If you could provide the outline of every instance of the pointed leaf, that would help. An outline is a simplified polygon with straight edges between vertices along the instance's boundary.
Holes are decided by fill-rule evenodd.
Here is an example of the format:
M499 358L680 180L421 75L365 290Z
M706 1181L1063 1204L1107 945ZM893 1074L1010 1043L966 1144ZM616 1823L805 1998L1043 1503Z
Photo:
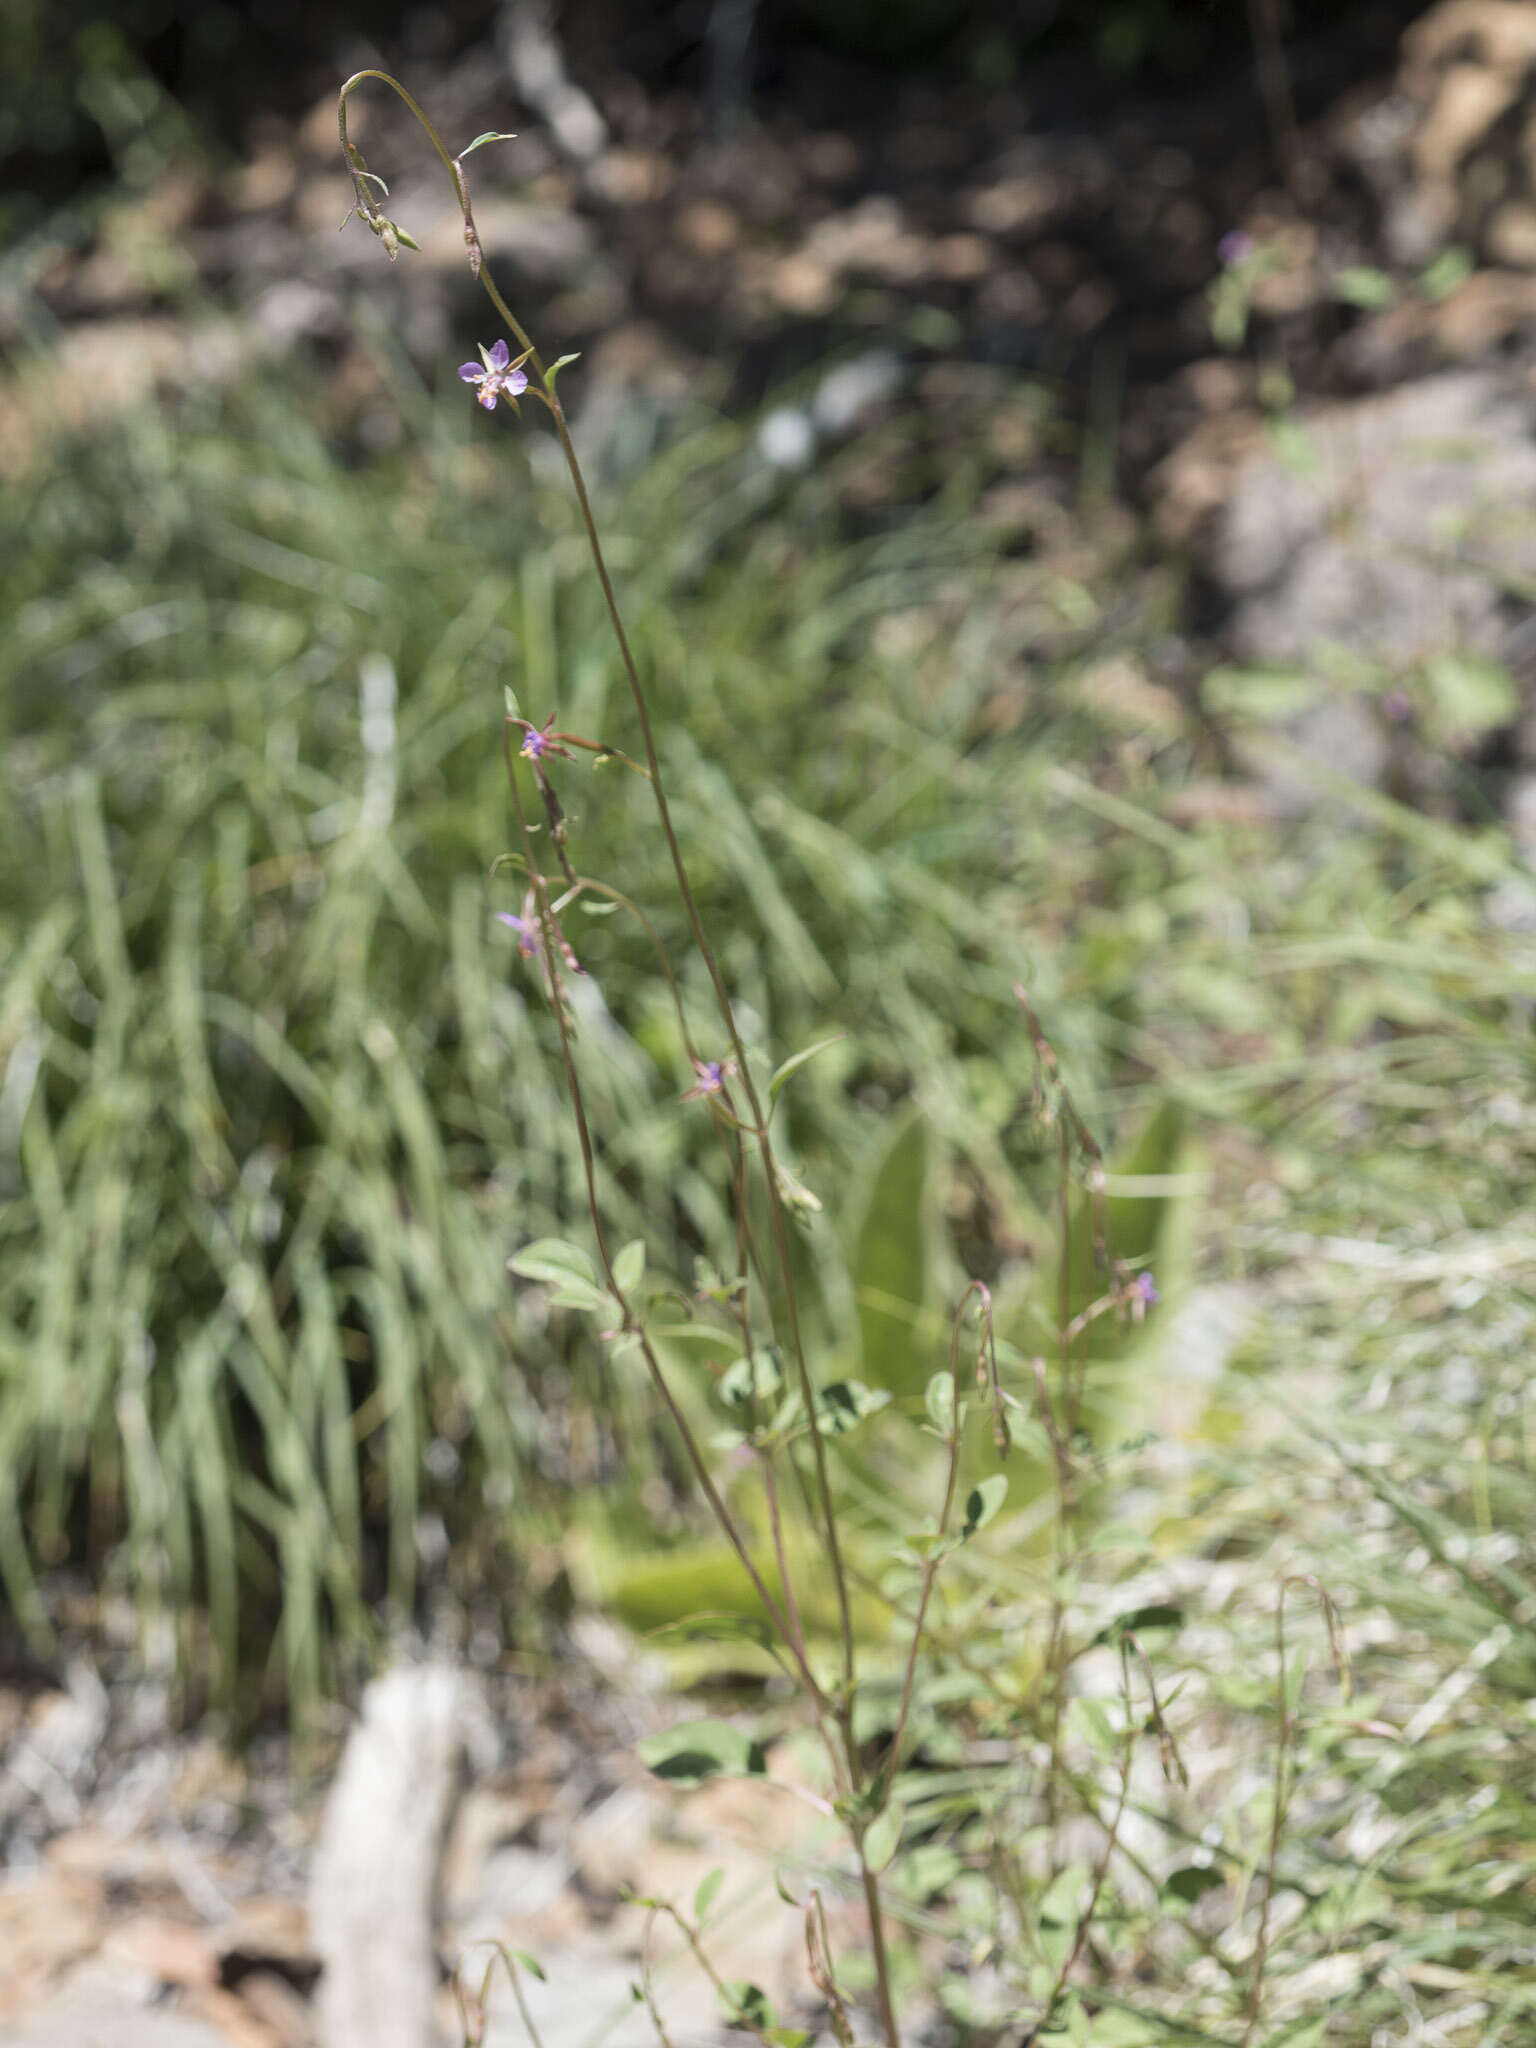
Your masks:
M992 1520L1001 1507L1008 1491L1007 1474L997 1473L984 1479L968 1494L965 1504L962 1540L967 1539Z
M560 1285L573 1280L597 1287L597 1271L589 1254L563 1239L537 1240L513 1256L508 1262L509 1269L522 1277L552 1285Z
M646 1248L643 1240L636 1239L626 1244L617 1255L614 1261L614 1280L621 1292L628 1294L638 1287L644 1275L646 1259Z
M718 1867L709 1872L700 1883L694 1895L693 1910L695 1921L702 1925L724 1881L725 1871Z
M926 1388L925 1403L930 1421L941 1436L948 1440L953 1431L955 1412L955 1386L953 1374L946 1370L933 1375Z
M461 160L488 143L515 139L515 132L485 131L479 135L458 154Z
M545 369L544 382L547 390L553 392L558 375L563 368L579 360L579 352L563 355ZM603 757L599 756L594 763L595 767L602 765Z
M513 1961L539 1981L547 1981L546 1972L540 1963L528 1952L518 1949L512 1949L509 1953Z
M867 1378L896 1392L916 1394L923 1381L913 1334L925 1306L932 1230L928 1129L922 1114L914 1110L895 1122L867 1185L853 1261L862 1341L862 1369Z
M823 1051L847 1039L847 1032L839 1032L820 1041L789 1057L777 1068L769 1083L769 1097L773 1100L793 1074Z
M737 2024L747 2026L756 2031L765 2031L775 2025L775 2016L771 2005L764 1992L757 1986L748 1982L721 1984L719 1991L720 2003L728 2018Z
M680 1786L697 1786L717 1776L754 1776L766 1773L766 1755L762 1747L742 1730L727 1722L710 1719L663 1731L646 1738L636 1748L641 1762L656 1775Z
M729 1408L748 1412L759 1402L767 1403L778 1398L784 1385L781 1356L776 1346L765 1346L752 1354L751 1358L739 1357L722 1377L717 1389L720 1398Z
M828 1384L816 1394L816 1415L818 1431L823 1435L840 1436L850 1433L869 1417L887 1406L892 1397L886 1390L872 1388L858 1380L849 1378Z

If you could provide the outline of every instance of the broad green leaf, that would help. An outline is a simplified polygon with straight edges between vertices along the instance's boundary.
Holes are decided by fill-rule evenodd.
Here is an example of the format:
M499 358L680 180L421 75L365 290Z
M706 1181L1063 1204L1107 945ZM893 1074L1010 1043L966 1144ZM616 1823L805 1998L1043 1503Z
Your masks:
M1225 1879L1217 1868L1190 1864L1180 1867L1171 1873L1162 1885L1161 1896L1165 1903L1191 1907L1209 1892L1222 1888Z
M1209 671L1201 685L1202 702L1212 714L1267 723L1285 721L1308 709L1322 695L1325 686L1321 678L1303 671L1254 669L1219 666Z
M746 1777L766 1773L766 1752L746 1732L726 1721L707 1719L645 1737L636 1748L640 1760L655 1775L680 1786L698 1786L717 1776Z
M899 1875L899 1881L904 1891L915 1900L925 1900L945 1890L960 1873L964 1865L954 1850L942 1843L920 1843L904 1855Z
M1368 310L1379 310L1394 303L1398 295L1396 283L1380 269L1368 266L1351 266L1340 272L1334 283L1335 296L1343 302Z
M719 1999L723 2010L731 2022L766 2032L775 2025L775 2016L771 2004L763 1991L756 1985L744 1982L723 1983L719 1989Z
M614 1276L616 1284L623 1293L628 1294L638 1287L643 1277L646 1263L646 1248L643 1240L636 1239L625 1244L614 1260Z
M1419 290L1426 299L1436 303L1451 295L1471 274L1475 266L1471 252L1462 245L1452 245L1440 253L1421 273L1417 281Z
M782 1392L784 1380L781 1354L776 1346L765 1346L748 1357L739 1357L720 1379L716 1390L727 1407L740 1411L750 1411L755 1405L776 1400Z
M1008 1490L1007 1474L995 1473L980 1481L968 1494L965 1502L962 1539L967 1539L993 1519L1003 1504Z
M850 1433L870 1416L884 1408L893 1397L883 1389L874 1389L855 1379L846 1379L828 1384L816 1393L817 1428L822 1435L840 1436Z
M1428 663L1425 678L1443 725L1458 736L1475 737L1513 723L1519 711L1519 691L1507 670L1499 664L1473 655L1445 654Z
M724 1881L725 1871L718 1867L709 1872L697 1887L693 1902L693 1912L696 1923L702 1925Z
M608 1323L617 1323L620 1316L619 1306L614 1297L603 1287L572 1277L561 1283L550 1295L551 1306L571 1309L598 1317Z
M769 1083L769 1097L773 1100L793 1074L823 1051L845 1040L848 1034L844 1032L839 1032L820 1041L787 1058L775 1071Z
M955 1411L955 1386L953 1374L945 1370L934 1375L929 1381L925 1396L925 1404L930 1421L941 1436L948 1440L953 1430Z
M508 1260L509 1269L522 1277L557 1286L572 1280L581 1281L594 1288L599 1282L594 1263L587 1253L567 1241L556 1239L545 1239L534 1242Z

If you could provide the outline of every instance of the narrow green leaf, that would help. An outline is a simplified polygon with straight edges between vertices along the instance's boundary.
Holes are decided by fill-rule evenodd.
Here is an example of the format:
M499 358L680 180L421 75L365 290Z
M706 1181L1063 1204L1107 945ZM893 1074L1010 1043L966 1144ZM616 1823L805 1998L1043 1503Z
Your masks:
M512 1960L539 1981L547 1981L546 1972L540 1963L528 1952L519 1949L509 1950Z
M579 360L579 352L563 355L545 369L544 380L547 389L553 392L558 374L565 367ZM601 765L603 757L599 756L594 765Z
M709 1872L697 1887L694 1897L693 1908L695 1921L702 1926L724 1881L725 1871L718 1867Z
M769 1083L769 1097L773 1100L793 1074L823 1051L847 1039L847 1032L838 1032L812 1045L789 1057L776 1069Z
M485 131L479 135L459 153L459 161L488 143L515 139L515 132Z

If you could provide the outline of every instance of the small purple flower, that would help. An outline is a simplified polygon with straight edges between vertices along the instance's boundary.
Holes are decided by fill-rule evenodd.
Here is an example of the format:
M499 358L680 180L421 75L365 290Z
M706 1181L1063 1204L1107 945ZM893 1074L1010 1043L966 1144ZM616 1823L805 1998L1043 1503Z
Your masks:
M1218 244L1218 258L1225 267L1235 266L1254 254L1257 247L1254 237L1244 229L1234 228L1224 234Z
M539 950L541 942L541 931L536 918L498 911L495 917L516 933L519 953L525 959L532 959Z
M501 338L488 351L483 345L480 350L482 364L467 363L460 366L458 374L462 381L478 386L477 401L487 410L494 410L498 396L514 399L527 389L528 378L521 368L511 364L508 343Z
M553 732L555 714L551 713L540 728L525 720L515 719L511 722L521 727L524 736L519 747L520 755L538 764L547 754L569 759L573 758L568 748L560 743L559 739Z
M1154 1305L1159 1302L1161 1297L1150 1272L1144 1271L1135 1276L1132 1289L1143 1307Z
M1411 697L1403 689L1395 688L1388 691L1381 700L1381 707L1388 720L1395 725L1406 725L1412 720L1414 709Z
M696 1085L682 1096L679 1100L688 1101L723 1095L726 1079L736 1071L734 1061L701 1060L695 1059L693 1063L697 1079Z

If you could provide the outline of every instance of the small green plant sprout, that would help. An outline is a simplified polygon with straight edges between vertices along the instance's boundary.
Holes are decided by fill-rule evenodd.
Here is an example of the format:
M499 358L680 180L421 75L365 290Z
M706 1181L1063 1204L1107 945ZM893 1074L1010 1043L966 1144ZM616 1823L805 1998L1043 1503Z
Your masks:
M1282 268L1282 258L1275 242L1260 240L1243 228L1233 228L1221 236L1217 251L1220 268L1208 291L1208 302L1212 337L1222 349L1239 350L1245 343L1257 288Z
M531 1954L493 1941L483 1944L492 1950L476 1987L465 1982L466 1959L461 1958L451 1983L460 2018L461 2048L483 2048L488 2023L490 1994L497 1964L501 1964L509 1982L531 2048L542 2048L542 2041L528 2007L522 1980L523 1971L541 1982L546 1980L545 1970Z

